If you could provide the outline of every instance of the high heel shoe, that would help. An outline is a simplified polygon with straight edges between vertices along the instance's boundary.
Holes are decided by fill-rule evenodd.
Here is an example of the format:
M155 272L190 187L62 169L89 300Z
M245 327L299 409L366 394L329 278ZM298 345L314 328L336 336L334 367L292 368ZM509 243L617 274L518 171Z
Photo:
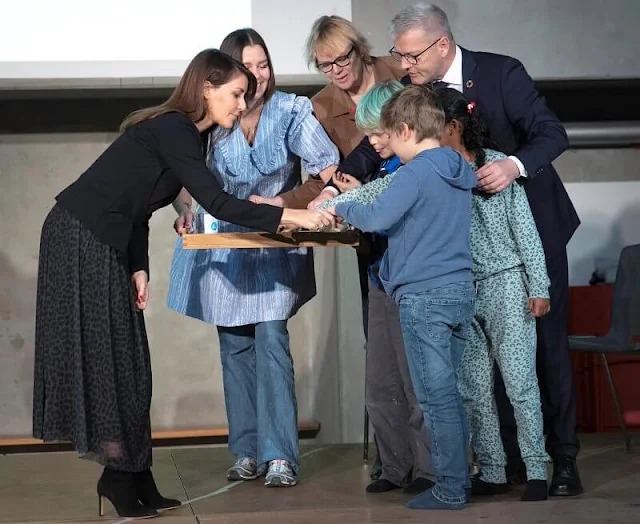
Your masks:
M162 496L159 492L155 483L151 470L149 469L142 472L138 472L134 474L138 498L144 506L158 510L164 510L178 507L182 505L181 501L174 499L169 499Z
M157 515L157 511L153 508L144 506L138 499L135 480L133 473L123 472L105 468L97 484L97 489L99 508L99 516L103 517L105 512L104 503L104 498L108 499L114 507L117 513L121 517L136 518L149 518Z

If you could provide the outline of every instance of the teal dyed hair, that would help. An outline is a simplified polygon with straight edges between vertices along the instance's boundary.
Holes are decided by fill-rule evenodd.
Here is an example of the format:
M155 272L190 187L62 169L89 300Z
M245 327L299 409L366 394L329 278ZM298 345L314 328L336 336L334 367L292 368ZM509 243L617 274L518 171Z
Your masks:
M400 91L405 88L399 81L393 80L374 85L361 99L356 108L355 121L358 128L365 131L371 131L379 129L381 112L384 105L391 97L395 93Z

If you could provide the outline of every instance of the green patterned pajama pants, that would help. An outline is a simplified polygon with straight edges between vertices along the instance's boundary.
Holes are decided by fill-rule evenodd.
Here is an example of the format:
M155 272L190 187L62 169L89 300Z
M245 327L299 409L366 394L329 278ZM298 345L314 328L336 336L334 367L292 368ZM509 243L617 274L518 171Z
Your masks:
M473 450L480 467L480 480L492 483L506 483L506 456L500 435L499 422L494 393L494 362L498 363L505 385L507 394L513 407L517 426L517 436L528 479L546 480L548 455L545 450L540 394L536 373L536 328L535 319L528 310L528 296L525 272L512 270L506 271L477 282L476 310L468 338L468 343L460 366L459 377L459 388L467 414Z

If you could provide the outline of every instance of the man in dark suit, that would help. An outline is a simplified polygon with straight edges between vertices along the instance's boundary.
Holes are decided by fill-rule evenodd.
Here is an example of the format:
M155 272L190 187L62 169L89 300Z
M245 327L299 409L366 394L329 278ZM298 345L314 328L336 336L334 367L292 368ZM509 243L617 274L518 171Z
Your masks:
M396 15L392 22L394 45L390 52L402 65L407 73L402 82L416 84L431 83L436 87L453 87L475 102L488 120L493 137L509 158L482 166L478 173L478 188L491 193L500 192L519 177L523 182L537 227L543 243L550 280L551 312L537 321L537 364L547 439L547 450L554 462L554 471L549 493L556 496L574 496L583 491L576 464L579 444L576 434L576 404L567 337L568 291L568 271L566 245L579 224L579 219L558 175L551 164L569 145L563 125L548 108L536 90L533 82L520 61L507 56L469 51L456 45L445 13L435 5L420 3L406 8ZM501 422L501 433L508 459L507 472L513 474L523 467L517 442L513 412L505 393L501 378L497 375L496 395ZM340 165L340 171L359 177L371 173L381 161L366 139Z

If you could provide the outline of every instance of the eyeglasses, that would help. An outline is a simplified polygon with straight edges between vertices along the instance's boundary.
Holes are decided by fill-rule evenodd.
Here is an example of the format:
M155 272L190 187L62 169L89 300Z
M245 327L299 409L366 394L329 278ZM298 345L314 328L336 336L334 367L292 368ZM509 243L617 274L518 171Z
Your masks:
M425 49L416 55L399 53L394 47L389 50L391 57L400 63L404 59L408 63L412 65L417 64L419 57L427 51L442 39L442 37L440 37Z
M333 69L334 64L339 67L345 67L350 64L351 60L351 55L355 49L353 45L348 52L344 55L337 57L333 62L328 62L316 63L316 67L325 74L330 73Z

